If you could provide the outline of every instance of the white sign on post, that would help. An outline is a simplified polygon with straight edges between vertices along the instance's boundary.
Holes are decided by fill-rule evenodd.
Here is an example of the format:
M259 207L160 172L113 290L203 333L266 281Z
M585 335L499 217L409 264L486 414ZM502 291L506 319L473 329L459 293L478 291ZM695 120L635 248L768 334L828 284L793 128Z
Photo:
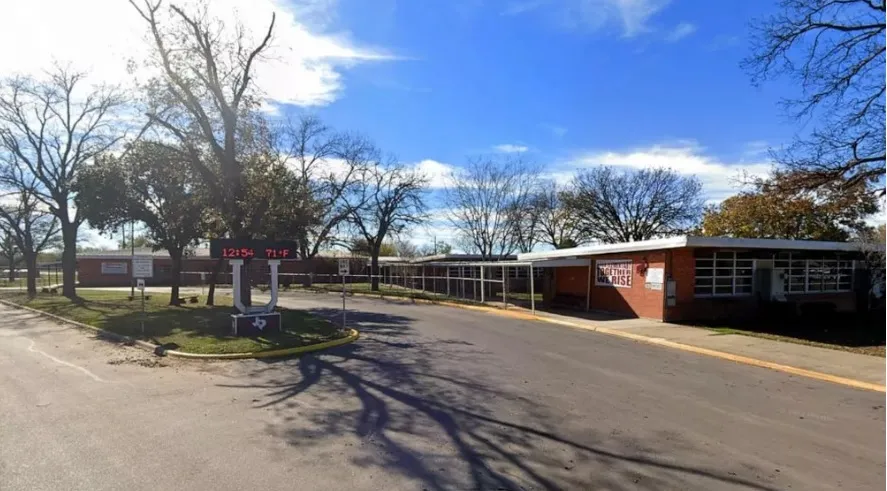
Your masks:
M645 284L646 288L653 290L662 290L664 281L664 268L648 268L646 273Z
M137 288L138 289L144 291L145 285L145 280L141 278L140 278L136 280L137 282L136 286Z
M339 276L350 275L350 259L339 259L338 266Z
M153 278L153 256L132 256L133 270L133 277L138 278Z

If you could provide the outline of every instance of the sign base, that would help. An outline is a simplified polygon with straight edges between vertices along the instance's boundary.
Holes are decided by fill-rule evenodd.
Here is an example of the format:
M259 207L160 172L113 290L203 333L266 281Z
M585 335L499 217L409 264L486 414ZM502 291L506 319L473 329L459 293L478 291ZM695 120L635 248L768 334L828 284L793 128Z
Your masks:
M281 318L280 313L273 313L241 314L232 314L232 332L234 336L252 337L279 333L281 329Z

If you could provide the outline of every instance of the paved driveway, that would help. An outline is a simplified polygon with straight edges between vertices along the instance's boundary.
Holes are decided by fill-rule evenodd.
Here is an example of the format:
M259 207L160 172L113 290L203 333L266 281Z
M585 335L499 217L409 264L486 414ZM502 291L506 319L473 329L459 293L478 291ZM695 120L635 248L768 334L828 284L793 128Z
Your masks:
M0 312L0 472L11 489L143 489L455 489L874 489L884 485L884 395L573 329L452 308L349 298L349 320L364 333L360 341L319 355L274 362L251 361L202 364L157 360L135 349L112 346L8 310ZM280 303L337 318L341 299L331 295L287 295Z

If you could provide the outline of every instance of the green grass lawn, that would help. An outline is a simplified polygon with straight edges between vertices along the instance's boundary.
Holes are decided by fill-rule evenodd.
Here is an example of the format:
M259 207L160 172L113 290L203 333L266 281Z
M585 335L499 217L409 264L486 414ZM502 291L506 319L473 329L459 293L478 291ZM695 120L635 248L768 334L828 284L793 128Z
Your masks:
M72 301L59 295L41 294L30 300L25 293L7 291L0 293L0 298L107 330L116 333L161 344L176 344L179 350L194 353L228 353L265 351L314 344L344 336L333 324L303 311L280 309L283 331L278 334L260 337L236 337L230 335L232 310L230 297L216 297L217 305L188 304L177 307L167 305L169 294L154 295L147 302L143 315L140 300L132 301L127 300L128 292L102 291L78 289L79 299ZM141 332L141 320L144 319L145 333Z
M806 345L851 352L875 356L883 357L887 356L887 352L884 345L873 342L867 343L863 342L858 345L854 345L823 342L787 335L747 330L728 327L704 327L714 332L714 335L726 335L731 334L748 336Z

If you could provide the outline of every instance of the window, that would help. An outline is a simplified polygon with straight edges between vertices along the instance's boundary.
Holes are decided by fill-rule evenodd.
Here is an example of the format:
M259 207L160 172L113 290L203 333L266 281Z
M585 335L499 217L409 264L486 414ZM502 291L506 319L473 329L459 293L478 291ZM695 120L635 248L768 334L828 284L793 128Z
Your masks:
M846 292L852 290L853 270L853 261L844 259L804 259L797 253L780 253L774 261L774 268L785 270L784 288L786 293L811 293L834 292Z
M754 260L747 253L727 252L716 252L698 256L695 265L695 283L694 292L696 297L750 295L753 290L753 282L755 265Z

